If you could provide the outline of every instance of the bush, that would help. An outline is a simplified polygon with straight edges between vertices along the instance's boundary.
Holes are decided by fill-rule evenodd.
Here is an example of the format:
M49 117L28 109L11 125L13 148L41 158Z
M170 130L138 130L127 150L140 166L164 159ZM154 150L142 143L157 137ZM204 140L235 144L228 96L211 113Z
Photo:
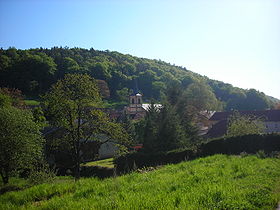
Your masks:
M250 135L234 137L221 138L215 139L209 142L201 144L197 149L187 149L183 150L181 149L168 152L150 153L145 153L145 151L135 152L124 155L117 158L114 161L118 173L126 173L137 169L138 168L150 167L172 163L178 163L182 161L195 159L195 158L217 154L241 155L243 156L247 154L254 154L258 153L259 157L264 157L267 155L274 154L274 156L279 155L280 147L280 134L268 134L266 135Z
M263 150L264 153L269 154L273 152L274 151L280 151L280 135L278 134L271 134L261 135L253 134L255 135L235 136L237 137L220 138L216 139L209 142L201 145L199 149L200 151L199 152L201 156L205 156L217 154L228 154L237 155L243 152L254 154L261 150Z
M97 166L82 166L81 169L81 176L84 177L93 177L103 178L112 177L114 174L114 168L110 168Z
M149 167L168 164L171 163L178 163L185 160L189 160L193 159L197 156L195 151L193 150L173 150L175 151L165 152L151 153L139 152L135 152L124 155L119 157L114 160L114 164L116 165L117 172L120 173L129 172L134 170L138 168Z
M267 156L263 150L259 150L256 154L257 157L263 159L267 157Z
M44 165L35 168L31 170L29 175L28 180L31 185L35 185L45 183L49 183L53 182L56 176L56 174L53 169L52 171L47 165L44 164Z

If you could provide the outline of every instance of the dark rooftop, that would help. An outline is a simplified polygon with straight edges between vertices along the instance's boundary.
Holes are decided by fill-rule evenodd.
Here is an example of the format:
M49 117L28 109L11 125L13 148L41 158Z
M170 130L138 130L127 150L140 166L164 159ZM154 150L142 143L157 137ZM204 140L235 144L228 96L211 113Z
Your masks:
M241 115L252 116L263 119L265 121L274 121L272 122L280 121L280 110L262 110L260 111L239 111L237 112ZM234 112L232 111L230 112L215 112L213 116L209 119L212 121L216 121L227 120Z
M212 126L212 128L208 131L207 136L209 138L214 138L222 136L226 134L227 128L227 120L222 120Z

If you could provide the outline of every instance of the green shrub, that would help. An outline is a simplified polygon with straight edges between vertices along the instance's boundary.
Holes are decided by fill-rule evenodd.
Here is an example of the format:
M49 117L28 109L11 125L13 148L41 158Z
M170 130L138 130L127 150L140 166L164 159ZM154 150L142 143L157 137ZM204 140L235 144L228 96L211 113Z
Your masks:
M44 183L49 183L53 182L56 176L56 173L47 166L41 166L43 167L31 170L29 175L28 180L31 185L36 185Z
M163 165L171 163L178 163L182 161L195 159L194 158L198 155L196 155L196 151L192 150L186 150L176 150L168 152L149 153L141 152L135 152L124 155L119 157L114 160L114 164L116 165L116 168L119 173L129 172L133 171L138 168L148 167L152 166Z
M271 134L261 135L253 134L255 135L250 135L231 137L226 138L222 137L222 138L215 139L207 143L201 145L199 149L200 149L200 154L201 156L205 156L217 154L233 154L237 155L243 152L254 154L261 150L268 154L272 153L274 151L280 151L280 135L278 134Z
M260 158L266 158L266 156L267 156L263 150L259 150L256 154L257 157Z
M133 171L135 164L139 168L147 167L152 166L163 165L171 163L178 163L182 161L191 160L199 157L203 157L218 154L229 154L240 155L244 157L247 154L254 154L258 153L258 157L264 157L268 154L280 154L276 152L280 150L280 134L268 134L266 135L250 135L234 137L222 138L215 139L206 143L201 144L196 150L195 148L189 149L180 149L167 152L151 153L146 153L145 151L135 152L130 153L119 157L114 160L118 173L125 173ZM261 150L265 154L259 154Z

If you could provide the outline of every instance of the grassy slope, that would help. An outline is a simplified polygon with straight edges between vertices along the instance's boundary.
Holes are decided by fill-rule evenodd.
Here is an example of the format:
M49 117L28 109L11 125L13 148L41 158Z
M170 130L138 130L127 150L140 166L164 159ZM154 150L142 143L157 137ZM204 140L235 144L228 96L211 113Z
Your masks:
M234 156L216 155L211 157L203 158L188 162L172 165L165 166L160 169L151 172L143 173L134 173L120 177L108 179L101 181L95 178L83 179L76 183L72 181L65 181L61 183L39 185L20 192L10 192L5 194L0 197L0 209L10 209L22 207L29 209L40 207L46 209L111 209L115 208L120 209L213 209L273 209L280 199L280 159L260 159L254 156L249 156L243 158Z
M38 100L27 99L23 101L25 102L25 104L29 106L32 106L33 104L33 106L41 104L40 103L40 101Z
M107 158L109 159L105 159L96 161L88 162L82 165L85 166L98 166L110 168L114 168L113 158Z

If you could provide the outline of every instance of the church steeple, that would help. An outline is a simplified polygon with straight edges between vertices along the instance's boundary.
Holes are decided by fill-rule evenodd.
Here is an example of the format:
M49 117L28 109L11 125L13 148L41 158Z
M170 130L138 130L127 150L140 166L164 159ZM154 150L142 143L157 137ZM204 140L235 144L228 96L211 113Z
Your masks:
M141 95L138 91L138 93L130 95L129 98L129 104L125 109L128 114L134 114L141 113L145 112L145 111L142 106L143 102L142 97L142 93Z
M133 94L129 96L130 105L131 107L135 107L139 106L141 107L143 102L142 99L142 95L139 93L135 93L137 94Z

